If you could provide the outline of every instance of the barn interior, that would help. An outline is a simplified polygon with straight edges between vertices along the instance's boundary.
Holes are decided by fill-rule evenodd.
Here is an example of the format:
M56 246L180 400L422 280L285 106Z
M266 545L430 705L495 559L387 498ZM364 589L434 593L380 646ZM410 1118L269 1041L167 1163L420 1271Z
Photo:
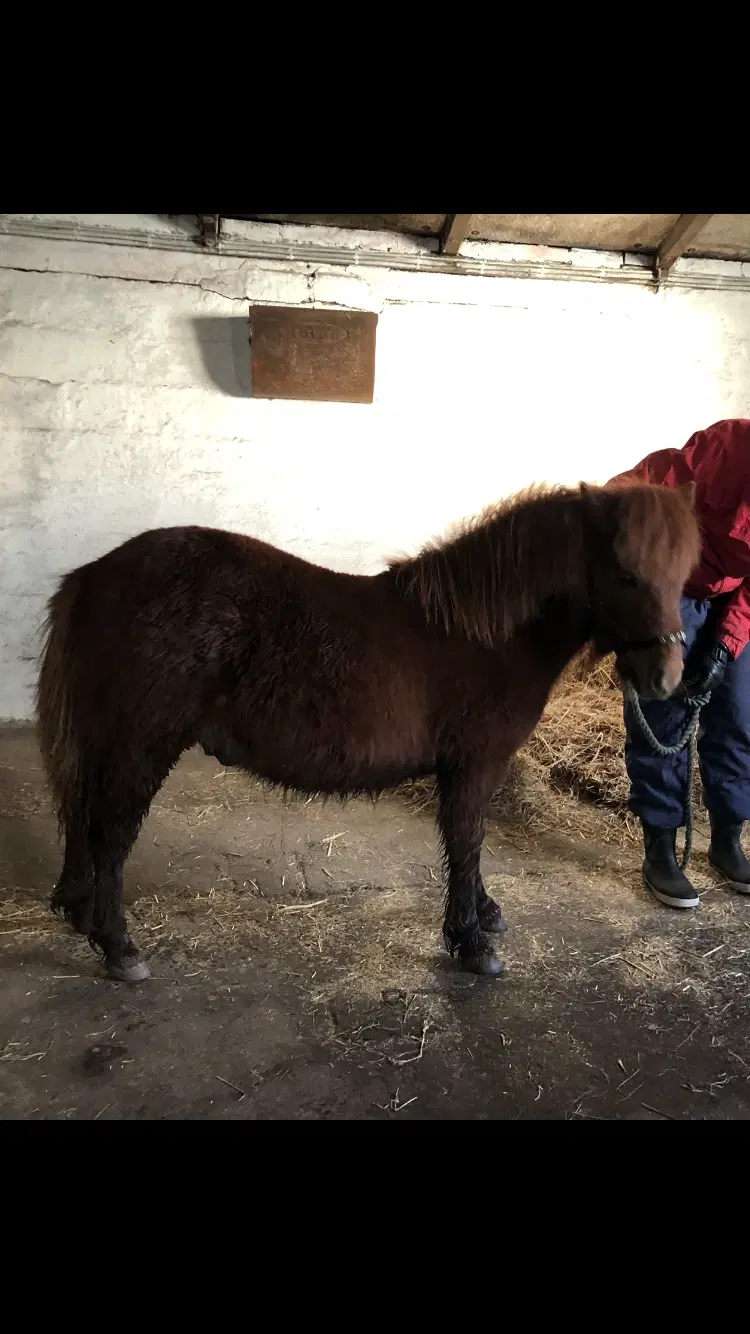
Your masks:
M665 911L642 886L640 835L628 811L621 693L609 663L567 674L492 805L482 860L483 877L511 923L501 949L507 972L497 981L462 973L441 946L442 878L431 781L409 783L375 801L329 802L272 792L195 748L183 755L156 798L125 871L126 910L153 977L134 987L108 980L93 950L48 911L62 855L34 728L34 692L45 604L61 576L147 528L195 523L245 532L334 570L374 575L394 553L413 552L461 518L532 483L599 482L724 417L750 417L750 215L26 215L0 214L0 394L4 426L0 652L0 1116L4 1119L745 1119L750 1111L750 1056L747 1045L750 900L731 893L710 868L700 786L696 786L692 878L702 897L696 913ZM276 355L287 321L315 329L314 314L360 322L361 354L355 365L338 363L335 338L294 361Z

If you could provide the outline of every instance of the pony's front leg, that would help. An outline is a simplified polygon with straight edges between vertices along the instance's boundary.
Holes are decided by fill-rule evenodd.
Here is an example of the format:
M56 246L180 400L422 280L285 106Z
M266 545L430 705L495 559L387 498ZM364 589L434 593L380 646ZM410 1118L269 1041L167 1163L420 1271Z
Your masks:
M499 905L486 894L480 872L480 858L484 832L484 811L495 784L480 783L459 773L442 770L438 772L439 811L438 822L442 839L447 876L446 904L443 931L445 943L451 954L457 954L464 969L484 975L500 975L504 967L483 932L501 933L506 927Z

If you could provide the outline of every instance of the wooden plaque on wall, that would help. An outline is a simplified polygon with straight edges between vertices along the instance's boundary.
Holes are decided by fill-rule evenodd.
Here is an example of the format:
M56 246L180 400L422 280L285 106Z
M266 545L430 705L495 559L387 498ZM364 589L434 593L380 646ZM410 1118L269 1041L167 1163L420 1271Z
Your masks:
M373 403L376 329L378 316L373 312L327 310L273 306L250 306L252 393L254 397L362 403Z

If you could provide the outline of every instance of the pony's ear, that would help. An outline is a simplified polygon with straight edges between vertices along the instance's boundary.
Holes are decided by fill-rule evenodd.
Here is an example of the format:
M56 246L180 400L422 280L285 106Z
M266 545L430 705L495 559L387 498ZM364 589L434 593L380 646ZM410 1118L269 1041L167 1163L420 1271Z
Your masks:
M612 533L613 517L613 511L616 501L612 494L601 488L591 486L582 482L580 486L580 492L583 504L583 510L586 521L596 530L601 533Z
M692 510L695 511L695 501L697 486L695 481L691 480L680 487L679 490L685 497Z

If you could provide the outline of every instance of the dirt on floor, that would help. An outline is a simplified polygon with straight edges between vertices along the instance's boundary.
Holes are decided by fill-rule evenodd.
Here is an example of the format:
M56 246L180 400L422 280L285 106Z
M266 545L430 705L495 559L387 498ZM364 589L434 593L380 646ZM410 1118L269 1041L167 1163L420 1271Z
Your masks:
M554 793L544 822L492 817L483 854L484 879L511 923L500 945L507 971L499 981L462 974L442 948L440 868L429 793L415 786L371 802L285 801L195 750L184 756L157 797L126 869L126 899L132 934L150 960L154 978L134 988L108 981L88 944L51 916L47 902L62 860L33 730L7 727L0 736L0 1117L42 1119L205 1118L744 1119L750 1116L750 900L730 892L709 872L704 828L698 827L691 877L703 894L700 910L682 914L658 905L641 886L639 845L606 814Z

